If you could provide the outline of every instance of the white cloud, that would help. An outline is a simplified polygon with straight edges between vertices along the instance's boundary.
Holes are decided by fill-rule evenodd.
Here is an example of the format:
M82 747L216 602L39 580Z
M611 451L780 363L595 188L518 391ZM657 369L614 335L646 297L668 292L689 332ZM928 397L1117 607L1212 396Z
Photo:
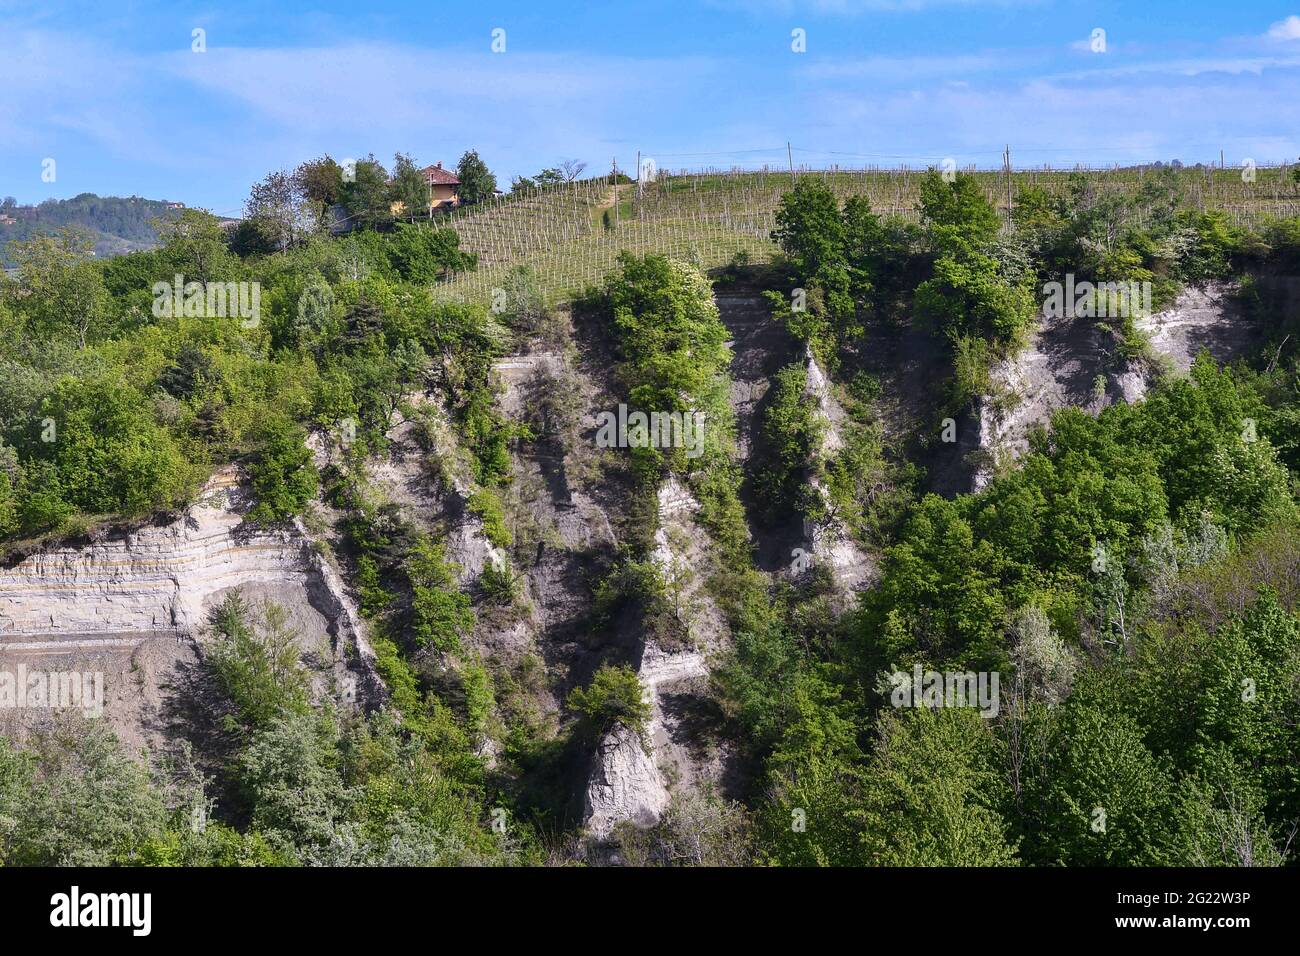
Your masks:
M1286 56L1259 56L1190 58L1175 60L1155 60L1099 69L1057 74L1052 79L1063 80L1132 77L1141 76L1196 77L1212 74L1224 74L1233 75L1252 74L1257 76L1271 69L1289 69L1300 66L1300 55Z
M933 162L951 154L961 162L994 162L1007 141L1017 162L1217 158L1218 148L1262 161L1300 154L1300 50L1253 37L1243 49L1216 48L1212 55L1088 62L1051 48L973 50L956 56L867 55L854 59L788 58L785 67L767 71L739 60L429 49L406 44L358 42L290 48L237 48L210 44L208 53L133 54L104 39L19 29L0 61L0 173L32 175L21 198L41 198L47 187L36 181L41 156L59 157L60 189L135 192L236 207L249 184L269 171L327 152L339 158L373 152L386 163L398 149L424 162L454 163L462 150L477 147L501 180L574 155L604 170L614 152L629 167L636 149L664 151L659 166L784 162L784 142L826 154L802 154L808 162ZM772 157L752 151L779 145Z
M830 79L867 79L886 82L893 81L902 82L958 76L963 77L973 74L1014 68L1023 61L1004 51L974 54L946 56L925 56L903 57L873 56L847 61L822 61L811 64L805 73L808 77Z
M1300 16L1292 15L1271 25L1267 33L1269 39L1286 41L1293 40L1300 40Z
M787 15L803 13L815 15L857 15L876 12L919 12L930 9L957 7L1006 7L1040 5L1044 0L710 0L711 5L727 9L759 13L770 13Z
M820 98L807 129L790 132L796 144L823 144L847 152L862 149L860 162L934 163L949 155L961 164L996 165L1003 143L1010 143L1016 164L1052 164L1058 168L1082 161L1098 164L1178 159L1190 162L1217 158L1220 147L1231 157L1252 156L1260 161L1280 160L1300 154L1300 137L1291 131L1300 129L1300 70L1277 70L1258 77L1220 74L1197 77L1171 77L1139 83L1106 77L1101 83L1043 79L992 88L958 88L951 85L865 97L840 92Z

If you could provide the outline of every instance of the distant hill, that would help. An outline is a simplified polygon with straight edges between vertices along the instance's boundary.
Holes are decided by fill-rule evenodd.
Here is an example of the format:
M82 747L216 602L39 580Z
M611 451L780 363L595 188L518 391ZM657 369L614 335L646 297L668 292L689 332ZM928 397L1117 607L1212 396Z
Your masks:
M175 203L138 197L101 197L92 193L83 193L71 199L46 201L34 206L19 206L9 198L0 203L0 260L6 268L13 265L8 243L17 240L25 240L37 235L55 233L66 227L79 227L91 233L95 240L95 254L100 257L113 256L151 247L157 244L157 237L150 224L152 220L176 215L179 210Z

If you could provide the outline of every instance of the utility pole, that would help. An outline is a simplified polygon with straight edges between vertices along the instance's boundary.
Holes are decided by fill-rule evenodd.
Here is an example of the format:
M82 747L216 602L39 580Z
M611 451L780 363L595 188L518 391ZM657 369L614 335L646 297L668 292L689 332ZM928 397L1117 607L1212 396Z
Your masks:
M612 162L612 166L613 170L612 177L614 196L614 218L615 230L618 226L619 206L617 158L614 156Z
M795 178L795 175L792 158L792 152L790 142L787 140L787 151L789 167L792 180L792 185Z
M638 203L640 202L642 191L642 177L641 154L640 149L637 152L637 163L636 192Z
M1010 229L1012 222L1012 206L1013 202L1012 189L1012 173L1009 143L1005 146L1004 159L1004 166L1006 173L1007 195L1007 219L1008 229Z

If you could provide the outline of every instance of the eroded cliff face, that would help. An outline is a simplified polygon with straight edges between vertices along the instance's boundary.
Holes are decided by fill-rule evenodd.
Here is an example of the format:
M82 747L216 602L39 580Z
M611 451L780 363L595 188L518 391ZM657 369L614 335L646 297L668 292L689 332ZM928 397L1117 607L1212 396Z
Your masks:
M365 464L370 486L445 544L462 587L475 598L478 622L465 645L495 667L511 668L528 655L542 660L545 677L537 704L557 729L563 727L565 697L603 661L627 662L638 672L651 713L644 737L620 728L592 747L590 774L573 781L587 836L604 842L621 823L653 827L680 791L725 786L734 768L727 744L700 730L708 706L710 663L730 643L726 619L709 592L714 545L699 520L700 505L686 479L671 476L658 489L650 557L659 567L677 625L670 640L632 617L597 623L592 616L593 585L614 561L632 504L602 467L623 450L595 448L596 413L618 407L611 358L575 333L572 346L525 351L495 363L500 410L536 434L513 447L511 481L500 492L515 543L508 548L495 545L469 503L478 491L472 465L445 410L428 394L407 396L408 413L394 415L387 452ZM323 662L317 680L347 688L362 703L382 696L359 616L334 565L301 522L275 530L252 529L242 520L251 503L233 467L218 472L184 516L78 547L52 549L0 570L0 670L17 665L101 670L106 677L106 714L129 744L157 746L167 738L162 716L177 671L197 661L205 615L232 587L285 606L307 654ZM976 488L987 482L992 458L1006 461L1024 452L1029 428L1068 404L1096 412L1110 402L1140 399L1154 370L1127 368L1113 359L1114 344L1094 320L1044 321L1026 350L993 372L1005 401L987 399L978 406L979 447L991 456L971 479ZM772 373L800 355L755 294L733 290L718 300L734 342L732 395L740 460L749 455ZM1175 372L1186 369L1202 344L1224 360L1252 343L1231 310L1230 288L1185 293L1174 308L1139 324ZM760 566L774 576L791 574L791 549L799 544L832 572L843 601L875 580L875 559L833 519L772 533L780 543L769 563L761 555L767 542L756 532ZM824 427L811 466L839 452L849 421L833 386L811 353L805 353L808 391ZM520 596L508 609L487 601L479 585L484 568L507 563L520 576ZM338 455L319 436L311 443L321 466ZM912 379L931 376L920 366L905 366ZM905 429L885 416L891 435Z
M382 692L369 661L374 658L341 578L300 522L273 531L249 527L243 519L252 502L235 467L225 467L210 479L192 506L176 519L109 536L84 547L61 547L38 553L0 571L0 669L12 671L20 662L30 669L99 671L105 675L106 715L127 743L158 745L166 739L159 713L177 669L194 661L208 611L233 589L240 589L251 602L268 599L284 606L307 654L320 663L315 673L320 693L333 683L345 699L365 703ZM8 719L29 727L49 717L48 712L33 710L8 713Z
M1055 410L1074 405L1095 414L1111 403L1141 401L1159 374L1185 374L1203 348L1218 362L1226 362L1258 348L1261 333L1239 308L1236 283L1212 282L1201 288L1189 287L1180 293L1171 309L1135 318L1137 329L1148 338L1152 362L1125 363L1116 353L1114 338L1095 318L1043 317L1025 350L995 366L991 373L994 393L976 402L976 421L979 432L978 453L971 456L971 490L983 489L996 471L1024 454L1032 426L1047 423Z
M644 739L621 726L608 733L599 746L584 797L587 835L602 840L623 820L644 828L659 823L675 787L695 787L719 777L720 765L696 758L684 718L692 700L706 692L708 657L726 645L728 632L725 617L707 590L709 538L696 522L699 504L687 485L675 475L663 483L658 492L656 533L651 557L667 586L668 600L685 639L667 648L652 636L642 641L637 673L651 708Z
M832 518L825 521L805 521L804 529L809 551L814 561L829 567L842 595L866 587L875 577L877 572L876 561L858 545L840 520ZM833 395L829 381L809 347L806 354L807 375L805 393L815 400L822 425L821 446L815 451L814 462L825 460L835 455L844 445L843 434L848 416ZM809 484L825 501L829 494L822 480L815 475Z

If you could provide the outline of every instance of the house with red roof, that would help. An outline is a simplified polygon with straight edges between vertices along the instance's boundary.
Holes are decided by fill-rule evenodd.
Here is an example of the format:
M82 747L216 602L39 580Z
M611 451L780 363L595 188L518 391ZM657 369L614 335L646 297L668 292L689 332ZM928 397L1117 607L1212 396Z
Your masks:
M460 182L457 176L453 171L445 170L440 162L436 164L426 167L421 171L430 187L432 208L460 205L459 190Z
M440 162L420 170L429 189L430 199L427 212L430 217L434 210L440 208L451 208L460 204L459 191L460 181L454 172L444 169ZM395 201L390 204L393 216L403 216L406 212L402 201Z

